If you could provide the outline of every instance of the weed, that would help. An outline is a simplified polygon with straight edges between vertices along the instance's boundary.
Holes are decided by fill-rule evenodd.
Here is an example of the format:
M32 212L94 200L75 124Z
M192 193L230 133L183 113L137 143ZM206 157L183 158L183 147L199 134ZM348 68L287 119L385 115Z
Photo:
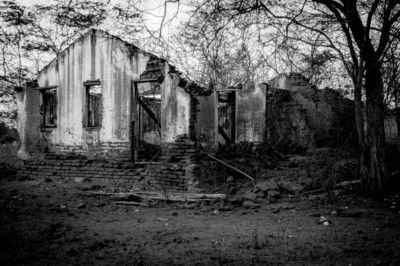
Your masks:
M257 227L253 230L252 237L253 243L252 247L257 250L259 250L269 245L268 237L265 234L264 236L264 240L261 240L258 232L258 228Z
M214 255L213 254L212 259L216 261L219 264L217 265L222 265L226 264L230 261L226 256L226 246L225 239L226 238L223 237L219 238L215 241L212 242L212 247Z

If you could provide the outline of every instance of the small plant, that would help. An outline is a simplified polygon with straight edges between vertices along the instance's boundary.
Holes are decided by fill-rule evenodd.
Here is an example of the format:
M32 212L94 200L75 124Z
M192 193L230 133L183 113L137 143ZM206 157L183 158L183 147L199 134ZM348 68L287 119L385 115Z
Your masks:
M224 265L228 263L229 261L229 259L225 256L226 246L225 239L223 236L222 238L218 238L217 240L212 242L212 247L214 252L214 256L212 256L212 259L217 260L215 261L219 264L217 265Z
M264 247L269 245L269 240L268 242L267 236L264 235L264 241L261 240L258 232L257 228L255 228L252 235L253 237L253 248L257 250L262 249Z

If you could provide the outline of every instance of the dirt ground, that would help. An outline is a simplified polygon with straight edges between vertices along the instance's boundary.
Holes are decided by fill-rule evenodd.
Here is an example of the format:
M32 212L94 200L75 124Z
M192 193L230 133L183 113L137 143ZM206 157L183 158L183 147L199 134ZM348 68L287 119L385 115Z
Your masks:
M400 216L397 199L393 198L381 203L355 197L351 195L343 196L328 204L319 197L299 198L283 198L277 203L263 205L257 209L236 208L230 211L215 212L215 206L164 203L151 207L116 205L110 197L89 195L92 190L110 189L110 185L103 184L66 182L56 179L18 181L4 176L0 181L0 265L400 265Z

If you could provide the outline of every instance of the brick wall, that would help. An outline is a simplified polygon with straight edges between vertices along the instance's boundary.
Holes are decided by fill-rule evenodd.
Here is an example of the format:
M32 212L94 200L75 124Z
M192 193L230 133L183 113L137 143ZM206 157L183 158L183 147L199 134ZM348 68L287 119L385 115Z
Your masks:
M98 181L105 180L115 182L135 183L147 179L148 183L155 186L160 186L166 189L196 191L198 183L196 180L197 159L197 151L195 142L191 141L188 135L177 136L176 142L172 144L166 144L162 146L162 153L158 161L138 162L134 164L130 158L130 148L123 143L111 143L100 145L96 151L100 151L104 150L104 156L97 156L90 158L85 147L77 146L55 146L41 156L35 156L33 160L25 161L23 165L18 169L17 178L34 178L61 177L67 180L73 180L78 177L84 178L88 178L94 181ZM110 151L110 147L117 149L120 147L121 152L114 153Z
M59 155L67 154L73 154L85 156L89 159L106 159L110 161L117 162L132 162L131 149L131 144L128 142L101 142L93 145L75 145L77 146L69 145L57 144L49 146L49 152Z

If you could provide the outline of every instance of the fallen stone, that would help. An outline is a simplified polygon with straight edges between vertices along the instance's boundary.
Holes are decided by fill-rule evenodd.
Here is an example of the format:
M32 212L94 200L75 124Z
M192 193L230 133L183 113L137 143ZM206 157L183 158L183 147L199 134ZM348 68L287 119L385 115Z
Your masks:
M307 160L307 157L303 156L292 156L294 157L290 157L288 160L292 162L302 162Z
M89 188L89 190L98 190L102 188L103 188L103 186L95 184L96 185L91 185Z
M273 198L277 199L281 197L281 193L279 191L275 190L269 190L268 193L268 200L269 198Z
M233 182L234 181L233 176L228 176L226 180L226 182Z
M257 198L264 198L265 196L265 192L261 191L260 190L257 194Z
M227 205L222 207L218 210L223 211L229 211L233 210L233 206L229 205Z
M77 183L83 183L84 182L84 178L80 177L76 177L78 178L74 178L74 182Z
M277 184L273 181L268 180L268 181L261 182L256 184L256 189L257 187L258 191L266 192L270 190L277 190L279 189Z
M253 209L261 207L259 206L261 205L257 204L250 200L245 200L244 202L243 200L242 206L248 209Z
M285 191L289 192L291 194L296 194L298 193L306 187L297 183L295 183L288 181L283 181L279 183L279 186Z
M267 199L263 198L256 198L258 199L254 200L254 203L261 204L268 204L269 202Z
M250 191L248 191L242 195L242 197L244 200L248 200L253 201L257 198L257 194L254 193Z
M319 220L320 223L324 223L328 221L328 219L326 217L322 216L321 216Z
M270 203L275 203L277 201L276 198L268 196L267 199Z
M241 204L243 200L241 196L239 195L235 195L231 197L228 200L229 203L236 204Z

